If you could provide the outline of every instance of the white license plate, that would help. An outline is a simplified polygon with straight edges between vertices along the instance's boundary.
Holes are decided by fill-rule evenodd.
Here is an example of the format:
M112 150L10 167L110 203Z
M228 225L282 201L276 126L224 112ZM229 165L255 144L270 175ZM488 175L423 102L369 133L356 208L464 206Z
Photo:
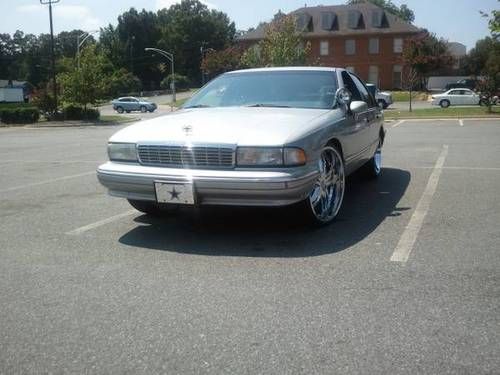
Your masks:
M155 188L157 200L158 203L186 204L190 205L194 205L194 189L192 183L175 183L159 182L155 182Z

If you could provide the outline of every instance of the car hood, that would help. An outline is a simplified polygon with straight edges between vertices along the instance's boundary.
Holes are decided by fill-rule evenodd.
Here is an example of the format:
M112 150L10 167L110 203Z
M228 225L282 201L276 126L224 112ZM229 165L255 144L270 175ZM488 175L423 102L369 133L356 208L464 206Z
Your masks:
M267 108L228 107L226 108L205 108L180 110L176 112L132 125L118 132L111 138L109 142L154 143L172 142L179 143L216 143L242 145L283 145L305 133L309 132L316 122L321 123L320 118L331 112L331 110L319 109Z

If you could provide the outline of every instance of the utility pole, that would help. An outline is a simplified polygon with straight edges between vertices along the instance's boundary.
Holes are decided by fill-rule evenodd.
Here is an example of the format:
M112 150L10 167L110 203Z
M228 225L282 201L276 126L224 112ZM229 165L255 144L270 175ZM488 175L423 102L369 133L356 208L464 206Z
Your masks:
M145 48L145 51L150 51L155 52L167 58L171 63L171 69L172 81L171 85L172 93L172 102L175 103L176 101L176 96L175 79L174 58L174 54L160 49L154 48Z
M52 76L53 85L54 107L54 111L57 111L57 102L58 104L57 95L57 90L56 75L55 62L54 41L53 30L52 9L52 5L57 3L61 0L40 0L41 5L49 5L50 32L51 40L51 54Z

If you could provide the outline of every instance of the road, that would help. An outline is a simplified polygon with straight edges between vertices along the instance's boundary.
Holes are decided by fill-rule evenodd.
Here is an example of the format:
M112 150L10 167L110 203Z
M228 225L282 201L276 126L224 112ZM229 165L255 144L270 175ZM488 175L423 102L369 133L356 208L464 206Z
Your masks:
M500 120L412 121L387 122L388 133L384 153L385 170L377 182L365 182L357 174L348 179L348 192L339 217L332 225L315 230L302 227L293 209L212 209L204 211L182 211L175 216L156 220L132 210L125 201L107 196L94 175L95 167L106 159L106 139L121 127L104 127L40 129L0 128L0 374L46 373L231 374L495 374L500 370L500 196Z

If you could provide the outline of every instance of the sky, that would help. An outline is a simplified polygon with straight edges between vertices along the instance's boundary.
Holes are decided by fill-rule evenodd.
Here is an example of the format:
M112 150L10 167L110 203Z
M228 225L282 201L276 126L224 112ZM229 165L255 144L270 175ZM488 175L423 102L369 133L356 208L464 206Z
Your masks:
M496 0L392 0L396 5L406 3L416 14L415 25L427 29L448 40L465 44L468 50L474 46L476 41L489 35L487 20L481 17L479 10L489 12L494 9L500 9L500 2ZM78 28L86 31L95 30L110 23L116 24L118 15L132 7L139 9L156 10L166 7L181 0L61 0L58 4L54 6L54 27L56 32ZM255 26L262 21L268 21L279 9L286 13L303 6L328 5L335 5L345 3L341 0L203 0L202 2L211 8L225 12L235 22L237 29L247 29ZM48 10L46 6L41 6L39 0L0 0L0 33L12 33L19 29L27 33L45 33L49 31Z

